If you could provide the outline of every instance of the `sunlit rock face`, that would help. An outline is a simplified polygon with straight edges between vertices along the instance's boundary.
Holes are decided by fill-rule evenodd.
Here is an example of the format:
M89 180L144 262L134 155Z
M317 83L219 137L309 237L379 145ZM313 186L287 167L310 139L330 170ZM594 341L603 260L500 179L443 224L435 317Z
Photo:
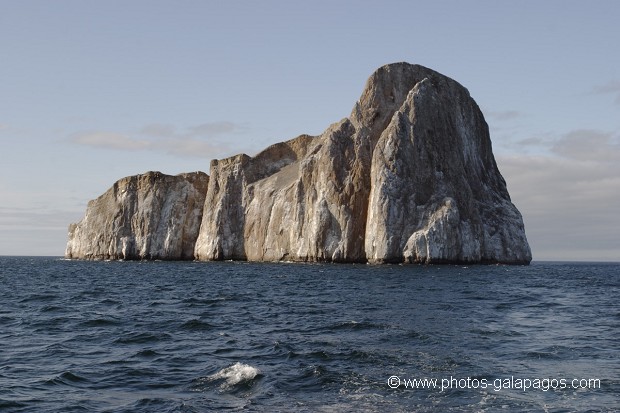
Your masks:
M370 78L350 117L332 125L318 137L303 136L271 147L254 157L242 155L211 163L211 177L200 234L196 246L195 257L202 260L243 259L265 261L407 262L426 263L479 262L529 263L531 256L521 216L511 201L494 159L487 125L480 110L465 88L453 80L422 66L399 63L381 67Z
M111 188L98 198L89 202L85 216L81 221L69 227L69 239L65 254L66 258L93 259L124 259L128 260L145 259L179 260L194 259L194 248L201 220L209 177L201 172L180 174L174 177L157 172L148 172L144 174L124 178L116 182Z
M381 67L369 78L349 117L331 125L319 136L304 135L269 147L253 157L243 154L211 162L210 178L201 173L168 177L151 173L121 180L105 194L90 203L85 219L71 227L66 256L71 258L178 259L219 260L363 262L378 263L530 263L531 255L520 213L512 203L493 156L488 127L480 110L465 88L455 81L423 66L397 63Z

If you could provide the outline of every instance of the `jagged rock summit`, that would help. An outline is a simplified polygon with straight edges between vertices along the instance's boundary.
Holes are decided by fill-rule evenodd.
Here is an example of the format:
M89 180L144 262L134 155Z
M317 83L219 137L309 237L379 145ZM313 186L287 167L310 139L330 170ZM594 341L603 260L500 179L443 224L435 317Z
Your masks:
M180 259L216 260L365 262L376 263L497 263L528 264L532 259L520 213L511 201L503 179L493 157L488 127L480 110L465 88L455 81L424 66L396 63L381 67L370 77L350 116L332 125L317 137L305 135L271 146L252 158L244 154L211 162L210 178L203 174L168 177L164 183L143 178L149 174L120 180L112 189L90 204L84 220L71 226L66 256L71 258ZM127 179L145 183L134 187L133 196L120 197L116 188ZM157 201L145 202L139 199L158 193Z

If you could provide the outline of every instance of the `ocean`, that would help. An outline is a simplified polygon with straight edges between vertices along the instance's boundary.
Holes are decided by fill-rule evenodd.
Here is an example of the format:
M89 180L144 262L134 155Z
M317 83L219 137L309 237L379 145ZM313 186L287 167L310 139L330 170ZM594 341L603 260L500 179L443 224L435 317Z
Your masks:
M620 264L598 263L535 262L528 266L359 265L226 262L87 262L48 257L0 257L0 412L206 412L220 410L258 412L496 412L585 412L620 411Z

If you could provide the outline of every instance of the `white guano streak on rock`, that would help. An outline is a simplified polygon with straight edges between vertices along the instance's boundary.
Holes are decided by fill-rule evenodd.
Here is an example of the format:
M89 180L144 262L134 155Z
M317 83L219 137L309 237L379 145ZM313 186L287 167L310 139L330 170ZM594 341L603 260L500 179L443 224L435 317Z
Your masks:
M120 179L111 189L95 200L90 201L84 218L79 223L70 225L69 238L65 255L69 258L96 259L193 259L193 252L202 213L208 180L208 176L203 173L181 174L174 177L155 172Z

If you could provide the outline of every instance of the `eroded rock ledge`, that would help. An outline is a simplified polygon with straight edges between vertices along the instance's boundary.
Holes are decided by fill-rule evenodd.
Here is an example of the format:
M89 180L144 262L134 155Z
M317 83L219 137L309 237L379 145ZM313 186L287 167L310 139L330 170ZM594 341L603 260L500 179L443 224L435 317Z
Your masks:
M302 135L294 139L273 145L252 158L244 154L211 162L210 178L203 173L185 174L174 177L153 173L122 179L98 199L90 202L84 220L70 227L66 256L70 258L239 260L266 261L312 261L394 263L498 263L528 264L532 259L520 213L511 202L506 186L493 157L488 127L480 110L465 88L455 81L423 66L397 63L381 67L369 79L350 116L332 125L318 137Z

